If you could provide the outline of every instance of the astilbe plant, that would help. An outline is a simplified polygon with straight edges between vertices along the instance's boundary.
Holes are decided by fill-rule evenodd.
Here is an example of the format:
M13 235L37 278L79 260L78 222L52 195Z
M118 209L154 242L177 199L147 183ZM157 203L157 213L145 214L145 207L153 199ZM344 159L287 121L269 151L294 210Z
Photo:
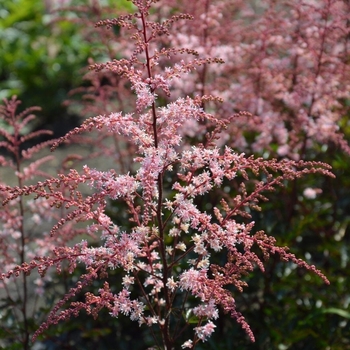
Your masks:
M98 0L95 0L90 3L83 2L78 6L70 6L60 7L52 12L51 26L57 22L68 21L76 25L82 35L84 40L90 44L91 48L91 56L88 63L93 64L95 60L100 61L101 57L105 60L112 60L116 58L122 58L124 53L130 48L130 42L126 40L115 40L117 36L117 30L109 30L105 27L93 27L96 22L104 18L109 18L112 14L116 16L121 14L122 10L115 6L109 6L105 4L101 4ZM70 92L70 99L64 103L77 111L85 118L113 111L117 109L126 110L131 107L134 100L133 95L125 85L125 80L121 79L118 75L110 71L102 71L98 73L85 70L84 79L89 85L85 85L74 89Z
M53 27L59 22L69 21L75 25L85 41L89 43L91 48L91 56L88 61L90 65L102 60L107 61L117 58L124 58L132 49L132 42L120 34L121 27L115 26L112 31L104 26L98 27L94 26L97 21L111 16L117 16L124 12L126 7L134 7L131 3L119 4L115 6L95 0L89 3L83 2L65 2L61 7L50 9L51 17L50 23ZM115 72L109 70L91 71L87 67L83 69L85 83L81 86L70 91L68 98L64 103L68 108L83 118L110 113L116 110L133 111L136 96L130 89L129 82ZM70 138L67 142L73 142L79 144L89 145L91 151L89 159L107 156L115 164L118 171L127 172L133 168L133 155L137 149L131 145L125 146L125 141L122 136L111 133L106 130L99 130L99 132L80 135L76 135L74 139Z
M223 143L248 153L265 154L280 158L305 159L314 155L313 151L322 145L329 146L336 145L349 154L349 148L341 129L342 117L350 112L348 104L350 71L348 58L349 52L349 27L348 22L349 4L341 0L301 1L276 2L265 0L258 3L251 1L201 0L194 3L183 1L164 0L155 4L151 17L158 20L168 16L176 10L184 11L194 16L194 20L175 23L175 29L158 42L167 45L190 47L202 55L211 56L218 55L225 60L225 65L212 66L205 64L186 75L186 79L175 79L172 89L172 99L185 95L205 94L209 91L225 99L223 103L203 104L204 108L212 110L222 118L231 117L232 111L247 110L255 117L234 118L222 139ZM75 91L85 91L83 113L87 115L92 112L112 110L117 105L123 110L129 110L132 99L128 94L122 81L112 71L104 71L97 74L89 73L86 77L92 85ZM123 52L130 51L131 42L119 37L118 44L113 44L112 37L101 30L106 46L105 54L111 58L123 56ZM188 120L183 135L200 135L203 131L200 124ZM178 63L183 57L176 55L169 58L173 64ZM85 29L87 36L92 37L91 30ZM119 32L120 27L116 25L114 33ZM106 15L101 6L100 13Z
M99 237L98 245L91 245L88 239L69 245L64 242L57 242L51 252L34 257L31 261L23 262L1 275L2 281L37 269L43 278L50 268L56 268L60 273L63 263L68 262L70 273L82 265L87 269L74 287L60 300L34 335L35 339L51 325L77 315L84 310L96 318L104 307L112 317L126 315L143 326L150 327L157 349L194 348L198 342L207 340L214 331L220 308L239 323L253 342L254 335L235 302L235 294L247 286L244 276L258 268L264 272L264 261L273 255L316 273L328 284L327 278L318 270L289 252L287 247L277 246L274 238L254 229L251 212L260 209L259 202L268 200L264 195L291 180L315 173L331 176L330 167L324 163L287 160L278 161L245 156L222 144L221 136L233 118L219 118L203 109L204 104L220 102L220 98L210 95L183 96L164 104L170 96L175 79L186 79L185 74L205 65L223 63L220 58L201 57L191 48L159 47L159 35L169 35L169 29L175 21L193 19L190 15L178 14L160 22L149 21L150 9L155 1L133 0L137 13L99 22L97 26L118 27L131 31L135 47L129 58L93 65L90 69L111 71L128 80L136 96L135 110L129 113L117 112L92 117L54 144L54 149L61 143L81 133L98 131L121 135L135 151L133 170L122 174L117 168L104 171L85 166L81 173L72 168L69 173L28 186L0 186L5 195L4 208L26 195L34 195L39 200L46 200L51 207L63 207L67 214L50 230L53 238L67 235L67 226L80 222L87 222L86 234ZM123 202L128 208L129 223L117 226L108 214L110 202ZM200 142L190 144L184 134L183 127L191 119L207 131ZM86 292L84 301L74 301L74 297L88 288L95 281L101 281L102 285L97 294ZM208 193L222 197L215 206L200 206L201 198ZM109 273L116 269L123 272L122 285L110 285ZM172 66L166 64L174 54L184 58ZM223 189L227 186L235 191L235 195L228 197ZM86 185L94 189L90 195L84 195ZM187 332L193 326L193 333Z
M246 110L253 114L255 118L240 118L231 123L227 135L227 141L233 146L243 150L262 154L267 152L277 157L287 157L293 159L306 159L308 149L314 149L317 144L335 144L349 155L349 147L340 128L341 117L349 113L349 107L347 103L350 93L348 82L350 78L349 53L349 2L341 0L310 0L276 1L268 0L258 1L239 1L203 0L190 4L186 1L166 0L159 5L159 16L163 16L172 11L174 7L194 15L194 21L184 22L179 25L179 30L171 32L170 40L179 45L189 45L202 54L219 55L225 60L226 64L214 69L206 65L197 70L196 74L189 75L185 85L180 79L176 87L177 93L204 93L210 91L224 98L224 103L216 106L218 115L226 117L232 114L232 110Z
M33 112L39 109L34 107L26 110L19 114L15 113L20 102L15 98L4 101L4 105L0 107L0 115L3 127L0 131L1 136L0 147L5 148L9 157L0 156L0 165L12 170L8 177L11 179L15 178L20 189L31 178L38 175L48 177L47 173L40 171L40 166L51 160L52 156L42 158L23 167L24 160L29 159L43 147L45 143L26 151L21 150L24 143L36 137L51 132L47 131L32 132L25 136L24 132L30 122L34 117ZM41 221L41 214L44 214L47 220L51 215L51 211L45 208L45 200L42 200L36 211L33 203L26 205L22 197L10 201L7 206L1 208L0 215L0 246L1 252L0 257L3 270L9 270L19 264L24 264L28 256L28 244L35 239L29 236L34 234L33 226ZM2 299L2 308L8 303L14 306L10 309L13 320L18 327L13 326L12 322L7 326L5 314L3 316L3 330L8 331L13 341L20 341L25 349L27 349L31 330L28 320L32 311L28 309L28 301L30 293L31 285L26 274L22 275L22 280L17 282L14 288L3 280L1 283ZM32 210L32 219L29 225L33 227L26 230L24 218L30 206ZM9 197L6 191L1 190L0 194L1 200L5 200ZM0 181L1 187L5 186L5 177ZM23 330L19 332L20 324ZM38 288L42 283L38 281Z
M60 162L52 155L44 155L44 150L53 144L55 140L40 141L40 137L52 136L52 132L48 130L31 131L31 123L36 117L34 113L40 111L40 107L33 107L17 112L21 103L15 95L11 100L4 100L4 104L0 106L1 134L0 148L4 152L0 159L0 166L7 171L2 171L0 182L0 195L1 201L8 201L7 205L0 208L0 260L3 271L9 271L19 265L25 266L27 261L36 256L50 254L56 244L65 245L75 237L85 231L67 224L61 236L57 237L50 236L47 224L57 221L65 214L65 208L52 208L49 198L27 199L22 196L9 201L9 193L4 189L11 185L24 189L30 184L42 179L47 179L51 178L56 167L60 167L58 172L65 172L68 164L74 164L75 160L80 160L83 156L71 154L67 156ZM2 279L0 285L1 300L2 320L1 346L15 346L21 343L22 349L29 349L31 342L30 336L35 329L34 325L44 320L44 309L49 305L43 305L41 298L45 297L47 303L55 292L47 287L55 278L52 273L48 273L43 277L31 275L29 271L13 282Z

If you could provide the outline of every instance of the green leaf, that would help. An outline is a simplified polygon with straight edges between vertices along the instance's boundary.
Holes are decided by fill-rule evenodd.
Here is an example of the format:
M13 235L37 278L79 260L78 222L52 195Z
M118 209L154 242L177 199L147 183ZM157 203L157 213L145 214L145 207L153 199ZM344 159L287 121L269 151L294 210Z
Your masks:
M322 310L322 313L335 314L336 314L344 318L350 319L350 312L346 311L347 310L336 308L330 308Z

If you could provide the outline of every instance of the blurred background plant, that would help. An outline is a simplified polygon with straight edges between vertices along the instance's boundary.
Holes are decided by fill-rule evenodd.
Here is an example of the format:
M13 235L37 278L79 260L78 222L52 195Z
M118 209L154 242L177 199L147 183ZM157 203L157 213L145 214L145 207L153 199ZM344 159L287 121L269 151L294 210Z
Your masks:
M3 0L0 4L0 99L9 98L14 95L20 96L24 106L41 106L42 110L33 128L38 129L43 127L53 130L56 136L61 136L78 123L79 119L74 110L68 108L62 103L67 99L69 91L82 85L83 70L87 67L89 58L96 60L106 59L106 47L96 34L87 39L86 33L92 33L94 28L94 22L111 13L109 10L113 5L115 14L130 10L132 4L125 0L111 1L85 1ZM69 10L63 19L57 10L63 6L69 6ZM87 25L91 27L80 30L78 23L82 26Z

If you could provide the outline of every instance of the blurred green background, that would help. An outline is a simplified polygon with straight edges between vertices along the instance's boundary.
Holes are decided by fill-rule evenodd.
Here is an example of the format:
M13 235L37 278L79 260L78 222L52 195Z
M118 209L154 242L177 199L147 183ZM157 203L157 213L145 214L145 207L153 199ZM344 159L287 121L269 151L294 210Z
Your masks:
M100 11L104 7L110 7L122 12L129 11L132 4L125 0L89 1L45 0L1 0L0 8L0 100L16 95L21 99L23 107L38 106L42 108L36 128L48 128L54 131L56 136L60 136L66 132L78 123L78 116L63 104L71 90L83 84L83 75L88 66L88 57L98 61L104 55L99 40L87 41L84 33L83 22L89 20L92 28L84 28L88 33L94 29L94 24L99 18ZM65 11L57 11L59 6L73 7Z

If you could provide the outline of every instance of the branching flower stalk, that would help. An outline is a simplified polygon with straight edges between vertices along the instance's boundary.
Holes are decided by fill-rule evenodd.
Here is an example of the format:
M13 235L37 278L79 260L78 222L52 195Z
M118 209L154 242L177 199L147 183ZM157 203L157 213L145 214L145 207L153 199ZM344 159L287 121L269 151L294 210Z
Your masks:
M30 107L19 113L18 108L21 102L15 96L9 100L4 99L4 105L0 107L0 120L3 126L0 130L1 139L0 144L1 149L5 149L4 156L0 156L0 165L8 170L0 180L0 195L1 201L8 201L7 205L0 208L0 260L3 271L9 271L18 265L25 266L27 261L37 256L48 254L55 245L65 245L82 232L67 224L64 234L59 237L51 237L44 231L43 224L58 220L64 215L65 210L61 208L57 209L50 206L50 202L45 198L41 198L36 201L29 200L22 196L10 200L6 188L17 183L17 188L21 189L26 188L27 184L35 182L38 178L51 179L52 175L47 171L41 170L45 166L50 169L50 162L54 160L54 155L45 156L39 153L53 144L54 140L36 142L37 138L41 136L52 135L52 131L46 130L31 131L31 122L37 117L33 114L41 109L37 107ZM0 284L1 292L1 300L2 316L2 328L8 336L5 340L5 345L20 344L25 349L30 349L32 344L33 322L42 322L43 318L41 312L42 304L38 300L45 295L49 301L51 294L47 285L53 277L50 272L43 278L35 278L28 270L12 283L7 280L2 280ZM65 171L66 163L72 163L82 157L78 155L68 155L62 162L62 167L60 171ZM38 226L42 227L39 235ZM6 184L5 180L12 183Z
M43 130L30 133L25 136L24 131L28 124L36 117L32 113L41 109L37 107L28 108L18 115L16 112L20 102L15 97L10 100L5 100L4 106L0 106L0 113L1 119L7 126L9 130L1 129L0 134L4 139L0 143L0 147L4 147L12 157L11 161L2 156L0 162L1 166L12 168L14 177L17 181L18 188L22 188L25 181L36 175L48 177L49 175L39 170L38 167L51 160L54 156L49 156L32 163L27 167L23 167L24 160L43 148L48 143L42 143L28 152L23 152L21 149L24 143L41 135L51 135L51 131ZM28 257L26 253L30 234L25 228L24 218L25 218L25 205L23 197L19 197L1 210L0 220L5 224L1 228L0 234L1 246L1 261L3 268L7 269L12 265L23 264L27 261ZM20 334L20 341L24 349L29 349L30 337L31 331L28 322L30 317L27 310L28 304L28 274L22 274L22 282L17 284L14 294L5 283L3 286L8 298L12 301L14 305L19 304L18 308L13 308L13 315L18 325L22 323L23 329ZM7 198L6 192L2 192L1 196L3 200ZM18 336L13 328L14 339Z
M91 66L96 71L109 70L127 79L136 95L136 105L132 113L115 112L89 118L54 144L53 149L61 143L82 133L100 131L126 138L134 151L135 170L122 174L113 169L102 171L85 166L82 173L72 168L69 173L26 186L0 186L6 194L3 204L7 205L25 195L34 195L37 200L46 199L52 207L64 207L67 213L51 230L51 237L67 235L66 227L72 223L87 222L86 233L100 238L97 246L86 239L73 245L57 244L49 254L36 256L29 262L23 262L0 276L2 280L37 269L43 277L52 266L60 273L63 262L67 262L71 273L81 264L87 269L77 283L56 305L34 335L34 340L51 325L77 315L83 310L97 319L100 309L107 308L111 317L128 316L140 325L149 327L154 339L154 345L161 349L195 348L198 343L207 341L214 331L220 308L238 322L253 342L254 336L247 322L236 306L235 293L242 292L247 285L244 277L257 267L264 273L264 261L276 253L284 261L288 261L315 273L328 283L322 272L290 253L287 247L276 246L276 240L262 231L255 231L251 216L252 210L260 210L260 203L267 200L266 193L308 174L319 174L333 176L328 165L323 163L291 160L268 160L238 153L228 146L220 146L223 133L233 118L220 118L203 110L205 102L221 103L221 99L212 95L183 96L170 101L175 79L186 79L186 74L200 66L224 63L220 58L201 57L191 48L158 47L158 36L169 35L171 25L180 20L192 20L191 15L179 14L161 22L150 21L150 8L158 1L132 0L137 9L136 13L98 22L97 26L120 27L125 31L131 31L135 47L130 57ZM111 202L123 202L128 206L129 223L117 226L106 212ZM183 127L188 120L193 120L207 130L201 143L190 144L184 133ZM96 295L89 291L85 293L85 301L72 301L74 297L88 288L96 280L103 284ZM200 199L211 192L222 199L208 208L200 205ZM116 269L123 272L123 277L121 286L109 284L109 272ZM226 186L237 189L235 195L224 199L222 189ZM182 58L172 66L165 66L174 55ZM87 184L94 190L90 195L84 195L83 189Z

